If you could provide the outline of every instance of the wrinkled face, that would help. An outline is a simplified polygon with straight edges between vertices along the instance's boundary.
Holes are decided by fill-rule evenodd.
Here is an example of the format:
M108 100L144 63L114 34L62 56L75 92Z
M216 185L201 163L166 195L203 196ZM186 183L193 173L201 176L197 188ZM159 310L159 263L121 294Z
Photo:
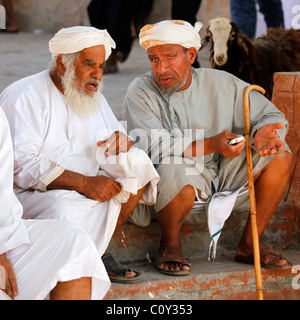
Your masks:
M99 45L83 49L80 53L78 59L74 62L76 82L76 89L80 92L92 97L94 93L98 91L103 74L103 70L105 61L105 50L103 45Z
M159 86L164 89L170 89L172 88L180 91L186 89L190 86L191 82L191 66L194 61L196 57L197 52L195 48L186 49L179 45L171 44L167 44L165 45L160 45L148 48L147 52L156 81Z
M214 58L215 63L220 66L224 65L227 61L228 58L227 54L228 48L227 44L229 39L233 36L231 32L232 27L229 19L221 18L223 19L216 19L212 20L209 26L209 30L208 31L211 38L212 39L209 40L213 42Z

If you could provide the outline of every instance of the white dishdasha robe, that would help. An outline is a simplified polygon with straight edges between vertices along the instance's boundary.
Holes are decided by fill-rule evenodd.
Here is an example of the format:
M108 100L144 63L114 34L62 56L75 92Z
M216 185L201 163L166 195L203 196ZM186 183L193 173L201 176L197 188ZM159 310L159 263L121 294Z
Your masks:
M0 109L0 208L0 254L5 253L12 264L16 276L18 288L18 294L14 299L19 300L38 300L48 298L50 292L56 285L58 281L68 281L84 277L92 277L92 299L102 299L110 288L110 282L106 270L94 244L85 230L77 224L54 220L26 220L22 219L23 208L13 192L13 150L8 122L2 110ZM5 290L5 271L1 266L0 275L0 288ZM0 290L0 300L10 299L4 292Z
M78 223L86 229L96 246L100 256L105 252L115 228L122 202L126 202L131 192L135 194L139 189L147 185L146 189L142 198L142 203L153 204L156 199L156 187L159 177L150 160L144 151L135 148L116 157L102 157L97 142L105 140L115 131L127 132L117 120L103 95L101 104L96 112L85 118L80 118L67 103L64 96L53 83L48 70L38 74L19 80L4 90L0 97L0 103L9 121L13 141L15 157L14 178L16 195L24 207L24 219L59 219ZM110 200L102 203L89 199L75 191L65 190L47 190L47 185L61 175L65 169L89 176L104 174L112 177L119 181L123 187L122 192ZM125 155L128 161L115 161ZM139 159L138 165L130 165L135 163L135 159Z

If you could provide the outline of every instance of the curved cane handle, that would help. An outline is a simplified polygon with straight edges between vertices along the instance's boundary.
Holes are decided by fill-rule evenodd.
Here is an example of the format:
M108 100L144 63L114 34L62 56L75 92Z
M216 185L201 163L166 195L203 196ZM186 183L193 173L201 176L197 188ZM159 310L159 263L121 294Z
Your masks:
M250 112L249 99L249 95L252 90L256 90L262 93L263 94L265 94L265 89L257 85L250 85L245 89L243 98L244 106L245 125L245 133L250 135L250 129L251 131L250 124Z

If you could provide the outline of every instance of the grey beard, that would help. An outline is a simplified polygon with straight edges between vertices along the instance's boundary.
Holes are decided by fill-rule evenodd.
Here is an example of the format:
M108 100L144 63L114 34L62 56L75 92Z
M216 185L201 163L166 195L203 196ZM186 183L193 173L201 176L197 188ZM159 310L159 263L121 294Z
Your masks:
M183 87L186 85L187 79L190 72L188 69L187 72L183 80L184 81L182 81L176 85L170 88L165 89L165 88L160 87L163 94L167 96L170 96L181 89Z

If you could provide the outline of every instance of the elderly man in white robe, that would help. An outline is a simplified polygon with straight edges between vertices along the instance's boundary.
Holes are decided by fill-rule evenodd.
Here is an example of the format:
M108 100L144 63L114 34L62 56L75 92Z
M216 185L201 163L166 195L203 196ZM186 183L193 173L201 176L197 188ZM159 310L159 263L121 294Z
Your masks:
M247 185L247 173L245 141L231 146L230 141L245 134L243 111L243 93L248 84L227 73L209 69L195 69L191 67L200 46L200 23L196 23L195 28L185 21L173 20L145 26L140 33L140 45L146 49L153 71L136 78L130 85L124 101L123 112L131 136L136 138L141 148L150 154L160 176L157 199L153 207L137 207L131 217L133 222L144 225L150 222L151 213L155 212L162 229L161 243L156 259L156 266L163 273L174 275L186 275L190 273L190 267L182 251L179 233L184 221L196 223L201 221L200 213L192 209L196 201L205 204L210 234L212 240L210 254L213 260L216 255L216 243L226 219L230 214L233 207L241 204L243 191ZM261 237L282 197L288 181L291 163L291 153L284 140L288 124L283 114L261 94L253 90L250 95L251 111L251 144L253 148L253 156L256 192L258 232ZM236 261L253 263L252 238L250 221L248 221L242 238L236 250ZM263 266L276 269L290 268L290 263L282 256L261 242L261 262Z
M13 150L8 122L1 108L0 111L0 224L0 300L39 300L46 299L57 300L102 299L110 288L110 282L103 264L91 239L84 229L77 224L63 221L49 220L21 220L23 208L13 192Z
M134 147L125 130L117 120L100 90L104 64L115 46L114 42L106 30L101 30L91 27L72 27L59 30L48 44L54 60L50 69L18 81L4 90L0 97L0 103L9 121L14 146L15 164L14 178L16 195L24 207L24 219L59 219L78 223L86 229L96 246L100 256L104 254L114 231L124 223L139 201L148 204L153 204L156 199L156 187L159 177L146 153ZM132 270L128 270L121 265L109 254L105 254L102 258L112 281L133 282L142 280L142 275Z

